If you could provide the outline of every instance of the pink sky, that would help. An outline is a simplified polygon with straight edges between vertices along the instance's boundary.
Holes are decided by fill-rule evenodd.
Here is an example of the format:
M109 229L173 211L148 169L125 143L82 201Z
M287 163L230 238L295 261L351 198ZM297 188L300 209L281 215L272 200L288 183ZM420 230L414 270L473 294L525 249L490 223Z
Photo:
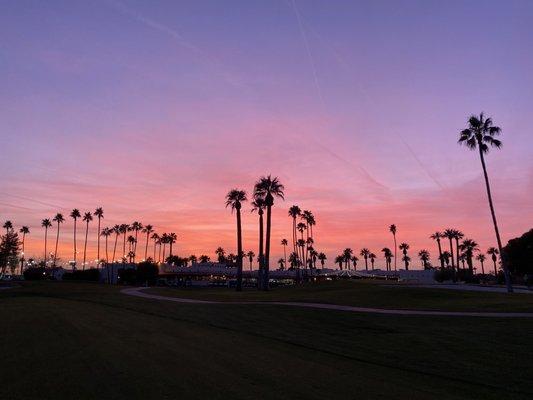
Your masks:
M242 3L222 8L215 2L165 3L153 8L146 3L104 1L93 6L56 2L45 5L12 4L0 15L0 34L5 39L0 49L0 137L2 149L0 187L0 219L30 226L27 254L41 256L43 235L39 221L61 211L66 217L74 206L84 212L103 206L106 226L136 221L153 224L158 232L177 232L176 253L182 256L205 253L213 257L218 246L235 253L235 220L224 204L225 193L236 186L251 193L255 179L264 174L277 175L286 186L286 200L276 202L273 223L273 261L282 255L281 238L291 239L288 209L293 203L314 213L317 220L315 247L332 259L343 249L368 247L378 255L381 266L381 248L393 245L387 226L394 222L398 227L398 240L411 244L411 256L426 247L436 259L436 246L427 237L434 231L454 226L478 241L482 250L495 244L478 155L456 145L458 133L471 113L487 112L503 130L504 149L488 154L488 166L494 189L494 198L504 241L533 228L533 156L529 118L533 103L531 2L467 4L428 5L424 2L348 4L319 2L297 2L302 25L288 2ZM244 206L244 249L257 251L257 217ZM498 17L499 26L474 32L465 27L473 9L482 14L479 19ZM60 258L71 259L72 219L62 226ZM91 224L89 260L95 258L96 223ZM53 243L55 227L49 232Z

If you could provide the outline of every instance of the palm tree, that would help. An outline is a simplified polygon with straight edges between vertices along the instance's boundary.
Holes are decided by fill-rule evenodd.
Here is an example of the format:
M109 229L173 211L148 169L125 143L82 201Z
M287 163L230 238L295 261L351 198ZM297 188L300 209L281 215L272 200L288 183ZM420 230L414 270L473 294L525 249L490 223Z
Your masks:
M336 256L335 260L335 264L338 264L340 268L341 272L343 268L343 263L345 262L345 258L343 254Z
M298 257L297 253L293 252L289 255L289 256L288 260L290 264L293 269L298 267Z
M129 262L131 263L133 258L135 257L134 247L136 242L136 240L134 236L132 235L128 235L127 239L128 245L128 254Z
M149 242L150 240L150 234L154 232L153 227L152 225L148 224L142 229L142 232L146 234L146 240L145 251L145 255L144 260L146 260L148 259L147 255Z
M99 263L100 261L100 246L101 226L101 220L104 216L104 212L102 207L98 207L93 214L94 216L98 218L97 237L97 259Z
M151 236L150 238L154 241L154 255L153 259L155 263L157 259L156 255L157 249L157 247L158 241L160 240L160 236L156 233L154 232Z
M249 266L251 272L252 270L252 265L254 256L255 258L255 253L252 251L248 251L246 254L249 260Z
M252 208L251 212L257 211L259 218L259 254L258 258L259 264L259 275L261 272L263 267L264 255L264 224L263 217L266 206L264 199L260 196L256 196L254 192L253 202L251 202Z
M256 196L264 198L267 209L267 213L265 245L265 263L261 281L263 290L269 290L269 267L270 247L272 207L274 204L274 198L276 197L284 199L284 186L279 181L277 177L272 178L269 174L267 177L261 177L255 185L254 192L254 199Z
M308 210L304 210L302 213L301 217L302 219L305 223L306 229L305 227L306 235L306 242L310 237L310 231L309 233L310 222L314 219L313 215L310 210L309 212ZM307 260L308 256L308 250L306 247L305 259Z
M22 275L24 267L25 255L25 239L26 235L30 233L29 227L25 226L22 226L19 231L22 235L22 242L21 240L22 249L21 266L20 271L21 275Z
M372 270L374 270L374 266L375 260L377 257L374 253L370 253L369 256L368 256L371 262L371 266Z
M218 247L215 251L215 253L217 256L218 262L220 263L224 263L226 260L225 251L222 247Z
M313 266L314 269L316 269L316 261L319 253L312 247L311 246L309 252ZM311 238L310 238L311 240L313 239Z
M193 265L196 264L198 259L197 258L195 255L191 255L190 257L189 255L189 260Z
M303 233L306 229L307 227L305 223L298 223L297 226L297 231L299 231L301 235L301 239L298 239L298 243L300 243L300 240L304 241L305 244L305 240L303 237ZM303 265L307 266L307 263L304 250L304 246L300 246L301 252L301 261L305 264Z
M77 228L76 230L77 222L77 218L81 218L81 214L79 210L77 209L73 209L70 214L70 217L73 218L74 222L74 269L76 265L77 255L77 243L76 238Z
M402 261L404 261L406 270L408 270L409 264L410 259L407 254L407 250L411 247L406 243L401 243L399 247L400 251L401 249L403 253L403 256Z
M496 218L485 160L485 154L489 153L490 146L498 149L502 146L502 142L494 137L501 133L501 128L493 125L492 118L485 118L483 112L478 116L472 115L468 121L468 127L460 132L459 144L466 144L467 147L472 150L478 149L482 166L485 182L488 200L500 255L508 293L513 291L511 283L509 271L507 265L506 255L504 254L498 226Z
M444 251L441 256L442 259L446 265L447 269L448 268L450 267L450 263L451 253L447 251Z
M320 261L322 269L324 268L325 262L327 258L326 254L322 252L320 252L317 257Z
M430 259L430 254L428 250L427 250L424 249L419 251L418 255L422 263L424 270L428 269L428 262Z
M281 245L282 245L284 249L284 253L285 265L287 265L287 257L286 248L288 244L288 243L287 239L282 239L281 241Z
M472 262L474 250L475 251L479 250L477 242L471 239L464 239L462 243L459 245L459 249L465 254L466 260L467 263L471 274L472 272L473 274L473 260Z
M172 257L173 255L173 244L176 243L177 239L177 237L176 233L172 232L168 234L167 238L169 246L169 256Z
M288 214L293 220L293 227L292 231L293 239L293 250L296 254L297 252L297 227L296 220L301 214L301 210L299 206L295 205L291 206L288 212Z
M384 252L384 256L386 263L386 267L387 271L391 271L391 263L393 255L390 249L385 247L385 248L382 249L383 254Z
M452 236L454 240L455 238L456 250L456 258L458 261L459 257L459 240L463 238L464 238L464 234L460 231L456 229L453 229L452 232Z
M443 237L447 238L449 240L450 250L449 252L451 261L451 265L452 269L455 269L454 256L453 245L452 241L455 237L455 234L456 230L451 228L448 228L443 231ZM458 266L457 269L459 269Z
M389 231L393 234L394 242L394 256L395 266L394 264L395 272L397 269L397 264L396 260L397 252L397 247L396 236L397 228L395 224L393 224L389 226Z
M55 248L54 254L53 265L55 268L57 259L58 245L60 228L60 224L64 222L65 220L62 214L61 213L57 213L53 219L53 221L57 223L57 230Z
M135 233L134 238L135 236L135 241L133 251L135 254L133 258L133 262L135 263L135 260L137 252L138 234L138 232L142 230L144 228L143 227L142 223L136 221L132 223L129 229L129 230L134 232Z
M355 272L357 269L357 263L359 260L357 256L352 256L351 259ZM349 264L348 265L349 267Z
M109 236L113 233L113 230L107 227L103 228L100 235L104 237L105 237L105 245L106 263L109 263L108 248L108 240Z
M47 255L48 257L47 250L47 234L48 230L52 225L50 219L43 219L41 223L41 226L45 228L45 240L44 244L45 262L45 266L46 268L47 260Z
M166 245L168 242L168 235L167 233L163 233L160 238L160 250L162 245L162 259L160 256L160 261L164 263L165 261Z
M364 248L360 251L360 255L364 258L365 264L365 268L367 272L368 270L368 259L370 252L370 250L366 248Z
M13 226L12 222L8 220L4 223L3 228L6 229L6 234L8 234L12 229L13 231Z
M484 261L486 260L486 256L483 254L481 253L476 256L476 261L477 259L480 263L482 270L482 275L485 275L484 268Z
M278 263L279 266L279 270L284 270L285 262L284 258L279 258L277 263Z
M490 255L493 262L494 268L494 272L495 278L497 275L497 265L496 267L497 256L499 253L498 249L494 248L496 247L491 247L487 250L487 254Z
M467 256L464 252L459 255L459 259L457 261L457 267L459 270L459 261L461 262L462 268L464 271L465 269L465 261L467 260Z
M201 255L199 258L200 262L202 263L206 263L210 261L210 257L206 255Z
M119 227L120 232L123 236L123 247L122 258L123 262L125 262L126 254L126 236L129 229L129 225L127 224L121 224Z
M302 255L304 251L303 250L305 246L305 240L303 239L298 239L297 242L297 246L299 254L298 255L299 263L298 261L299 266L302 265L304 265L304 268L307 268L307 264L304 264L304 259L302 258L301 253Z
M120 225L115 225L112 229L112 233L116 234L115 235L115 238L113 252L113 256L112 258L114 263L116 260L115 256L116 254L116 250L117 246L118 238L121 232L120 231Z
M86 212L83 217L83 221L87 222L86 223L86 231L85 238L84 251L83 264L82 268L83 270L85 269L86 261L86 254L87 242L88 236L89 222L93 220L92 214L90 212Z
M436 241L438 245L439 258L441 266L441 268L444 268L444 259L442 258L442 254L441 239L443 236L441 232L438 231L430 235L430 238Z
M349 269L349 264L352 259L353 251L351 248L345 248L342 253L344 257L345 265L346 269Z
M246 192L242 190L232 189L226 196L226 207L231 207L232 213L236 210L237 236L237 274L236 291L242 291L242 257L243 253L242 248L242 235L241 212L242 202L248 201L247 200Z

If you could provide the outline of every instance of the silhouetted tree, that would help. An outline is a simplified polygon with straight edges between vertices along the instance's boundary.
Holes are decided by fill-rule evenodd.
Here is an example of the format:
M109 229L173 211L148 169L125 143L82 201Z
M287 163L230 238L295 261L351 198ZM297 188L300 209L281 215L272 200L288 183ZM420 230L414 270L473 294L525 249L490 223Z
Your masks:
M148 247L150 239L150 235L154 232L153 227L153 226L149 224L145 226L144 225L142 232L146 234L145 254L144 260L147 260L148 258L147 254L148 250Z
M25 257L25 244L26 234L27 236L30 232L29 227L23 225L19 231L22 235L22 239L21 243L22 247L21 262L21 268L20 272L22 276L23 273Z
M402 261L404 261L404 262L406 270L408 270L410 258L407 254L407 250L408 250L410 246L406 243L401 243L399 247L400 251L401 249L403 254Z
M97 217L98 221L97 232L97 259L99 263L100 261L100 246L101 226L101 220L104 216L104 212L102 207L98 207L94 212L93 216Z
M90 212L86 212L83 217L83 221L86 222L86 231L85 236L84 251L83 264L82 268L83 270L85 269L86 261L86 254L88 235L89 224L93 219L92 215Z
M41 223L41 226L45 228L44 248L45 256L44 261L44 265L46 268L47 260L47 255L48 257L47 250L47 236L48 230L52 225L50 219L43 219Z
M442 254L441 239L443 236L441 232L438 231L430 235L430 238L436 241L438 245L438 250L439 254L438 258L440 262L441 266L441 268L444 268L444 259L442 258Z
M325 253L321 252L317 256L320 261L322 269L324 268L325 262L327 259L327 257Z
M496 278L497 275L497 265L496 267L497 256L499 253L498 249L494 248L496 247L491 247L487 250L487 254L490 255L493 262L494 270L494 274Z
M370 250L366 248L364 248L360 251L360 255L364 258L365 264L365 270L368 271L368 259L370 252Z
M394 256L395 266L394 264L395 272L397 269L397 265L396 261L397 253L397 247L396 236L397 228L395 224L393 224L389 226L389 231L393 234L394 242Z
M429 269L428 263L430 259L430 254L428 250L424 249L423 249L419 251L418 255L422 263L424 270Z
M62 224L65 220L62 214L58 213L54 216L53 221L57 223L57 230L55 248L53 261L53 265L55 268L56 264L58 248L59 235L60 231L60 224Z
M242 291L242 252L243 254L242 245L242 236L241 213L242 202L248 201L247 200L246 192L242 190L232 189L226 196L226 207L231 207L232 213L235 209L236 213L237 233L237 274L236 291Z
M79 210L77 209L73 209L70 214L70 217L73 218L74 222L74 229L73 233L74 233L73 237L74 245L74 255L73 253L74 259L73 257L74 263L74 268L76 267L77 257L77 241L76 237L77 233L77 218L81 218L81 214Z

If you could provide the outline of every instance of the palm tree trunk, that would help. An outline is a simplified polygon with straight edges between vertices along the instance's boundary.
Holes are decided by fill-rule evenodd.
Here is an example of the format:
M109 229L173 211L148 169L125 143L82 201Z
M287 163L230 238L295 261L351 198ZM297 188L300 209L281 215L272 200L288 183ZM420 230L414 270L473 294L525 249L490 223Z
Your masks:
M133 254L134 252L133 259L134 264L136 260L137 250L138 232L138 230L135 230L135 243L133 245Z
M100 237L101 219L99 215L98 219L98 223L97 238L97 269L100 262Z
M60 228L60 224L61 223L57 222L57 229L56 240L54 256L53 266L55 267L56 265L57 256L58 244L59 234Z
M237 278L236 291L242 291L242 271L243 267L242 252L242 239L241 216L241 211L239 206L236 213L237 215Z
M507 290L509 293L513 292L510 276L507 264L507 258L505 253L504 253L497 222L493 203L489 181L482 149L480 145L482 143L478 143L478 146L482 165L486 187L488 200L495 232L497 240L498 248L500 254L500 258L502 263L502 267L504 274Z
M265 240L265 261L263 269L263 276L262 289L266 291L269 289L269 265L270 249L271 227L271 212L272 207L270 202L268 202L267 209L266 235Z
M154 254L153 261L156 262L156 258L157 246L157 242L154 238Z
M77 254L77 247L76 234L77 228L76 230L77 222L77 218L74 218L74 267L76 266Z
M113 262L117 261L116 260L116 251L118 239L118 234L119 233L115 234L115 239L113 251Z
M456 242L456 254L457 266L457 270L459 270L459 259L460 255L459 250L459 240L456 236L455 240Z
M149 232L147 232L146 242L145 251L145 255L144 259L147 260L147 255L149 240Z
M45 252L45 267L46 269L47 259L47 234L48 228L45 228L45 244L44 248Z
M25 253L25 233L23 233L22 244L22 255L21 260L20 273L22 276L24 267Z
M484 270L484 265L483 261L480 261L481 266L482 270L482 275L485 275Z
M125 260L126 256L126 232L124 232L123 235L123 254L122 259Z
M442 251L440 239L437 240L439 254L439 258L442 270L443 268L444 270L444 261L442 257Z
M397 246L396 237L395 233L393 234L394 240L394 255L395 267L395 271L397 271Z
M287 262L286 249L286 245L283 245L284 249L284 260L285 266L287 266Z
M86 259L86 252L88 236L88 231L89 221L87 221L86 226L86 231L84 247L84 251L83 266L83 270L85 269Z
M452 239L453 238L449 237L450 250L450 254L452 270L455 270L454 258L453 245ZM459 259L457 259L457 271L459 271Z
M264 229L263 215L262 210L259 214L259 259L258 282L258 288L261 289L262 287L263 272L264 258L263 247L264 239L263 241Z
M109 232L106 232L105 243L106 262L107 263L109 263L108 250L108 237L107 233Z
M494 274L496 278L497 276L497 271L496 260L493 260L494 268Z

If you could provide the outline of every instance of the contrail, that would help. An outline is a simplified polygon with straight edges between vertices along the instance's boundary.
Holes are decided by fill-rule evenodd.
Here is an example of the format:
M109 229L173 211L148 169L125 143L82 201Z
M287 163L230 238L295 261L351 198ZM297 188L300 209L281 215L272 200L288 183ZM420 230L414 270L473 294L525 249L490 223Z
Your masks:
M315 86L324 107L325 107L325 103L320 84L318 78L315 64L314 59L312 55L308 40L302 22L301 17L296 4L296 0L292 0L292 5L297 19L300 32L302 39L304 43L311 67L314 79Z

